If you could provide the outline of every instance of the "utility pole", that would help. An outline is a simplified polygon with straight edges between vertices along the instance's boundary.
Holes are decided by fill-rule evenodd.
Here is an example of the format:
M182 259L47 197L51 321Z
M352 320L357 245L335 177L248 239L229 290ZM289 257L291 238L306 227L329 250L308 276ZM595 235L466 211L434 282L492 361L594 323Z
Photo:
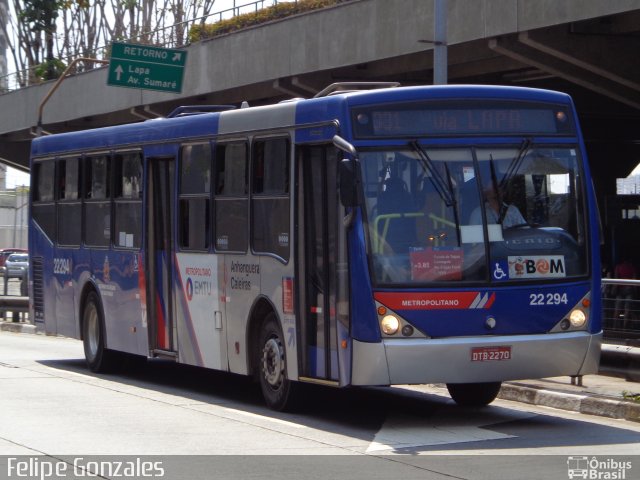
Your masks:
M447 72L448 63L447 52L447 0L434 0L434 76L433 81L434 85L444 85L448 83Z

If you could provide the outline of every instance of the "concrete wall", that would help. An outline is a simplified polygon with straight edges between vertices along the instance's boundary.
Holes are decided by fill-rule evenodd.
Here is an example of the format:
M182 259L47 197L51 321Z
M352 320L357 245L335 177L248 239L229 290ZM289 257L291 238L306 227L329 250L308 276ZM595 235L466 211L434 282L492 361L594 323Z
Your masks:
M14 247L28 249L28 190L23 190L19 189L18 191L0 191L0 248Z
M105 68L71 77L64 82L45 107L43 123L73 122L72 128L82 128L84 118L104 115L110 112L125 111L132 107L196 96L245 85L249 86L285 77L350 65L355 65L430 50L431 46L419 40L433 39L433 2L425 0L357 0L352 2L249 29L192 45L188 49L189 54L182 95L106 86L107 72ZM552 25L640 9L640 0L619 0L607 2L598 0L449 0L449 41L451 45ZM36 125L38 105L49 89L50 84L26 88L0 97L0 134L28 129Z

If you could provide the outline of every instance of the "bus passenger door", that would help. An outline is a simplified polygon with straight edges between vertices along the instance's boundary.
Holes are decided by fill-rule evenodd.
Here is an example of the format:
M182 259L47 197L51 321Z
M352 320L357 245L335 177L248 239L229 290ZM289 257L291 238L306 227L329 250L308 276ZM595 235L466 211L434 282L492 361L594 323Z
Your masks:
M298 150L297 187L297 296L300 300L298 307L297 323L301 345L301 376L343 385L350 383L349 372L350 353L348 349L349 313L348 271L345 228L342 221L344 208L339 203L337 188L338 152L332 145L305 146Z
M145 225L146 241L146 254L145 263L147 283L147 315L149 330L149 345L151 350L157 353L171 355L175 352L174 339L175 334L174 309L174 292L173 283L175 266L174 261L174 214L173 199L175 195L175 158L147 158L148 164L146 198L146 221Z

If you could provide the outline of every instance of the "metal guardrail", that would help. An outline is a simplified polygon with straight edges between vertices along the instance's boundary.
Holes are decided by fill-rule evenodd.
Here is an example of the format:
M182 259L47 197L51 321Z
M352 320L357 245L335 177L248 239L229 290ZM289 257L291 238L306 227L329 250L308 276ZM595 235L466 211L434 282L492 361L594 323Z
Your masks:
M150 31L144 32L137 36L123 39L121 41L134 43L138 42L156 46L171 48L179 48L188 45L189 32L192 26L199 24L204 25L206 21L215 23L241 15L254 12L282 3L297 3L299 0L255 0L251 2L241 4L235 0L232 7L216 12L177 23ZM0 77L0 94L11 92L35 84L43 83L40 81L33 82L35 66L18 72L13 72ZM82 51L68 57L59 59L68 64L78 57L91 57L97 59L105 59L108 55L108 44L94 48L91 52ZM98 67L88 61L83 63L78 71L91 70Z
M9 277L5 268L0 278L3 284L2 295L0 295L0 320L6 320L10 313L12 322L18 323L22 321L27 321L27 316L29 309L29 301L27 285L28 279L26 269L21 278Z
M622 279L602 278L602 287L603 327L605 338L620 339L627 339L640 340L640 280Z

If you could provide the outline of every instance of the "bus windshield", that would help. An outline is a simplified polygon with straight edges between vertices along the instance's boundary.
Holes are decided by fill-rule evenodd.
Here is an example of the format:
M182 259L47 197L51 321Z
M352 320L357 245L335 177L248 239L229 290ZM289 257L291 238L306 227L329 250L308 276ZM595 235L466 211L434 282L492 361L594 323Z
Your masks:
M518 145L433 148L413 142L401 147L361 150L360 159L362 164L370 259L375 285L398 284L422 285L437 282L501 282L534 281L582 276L587 274L584 194L577 147L573 146L533 145L527 139Z

